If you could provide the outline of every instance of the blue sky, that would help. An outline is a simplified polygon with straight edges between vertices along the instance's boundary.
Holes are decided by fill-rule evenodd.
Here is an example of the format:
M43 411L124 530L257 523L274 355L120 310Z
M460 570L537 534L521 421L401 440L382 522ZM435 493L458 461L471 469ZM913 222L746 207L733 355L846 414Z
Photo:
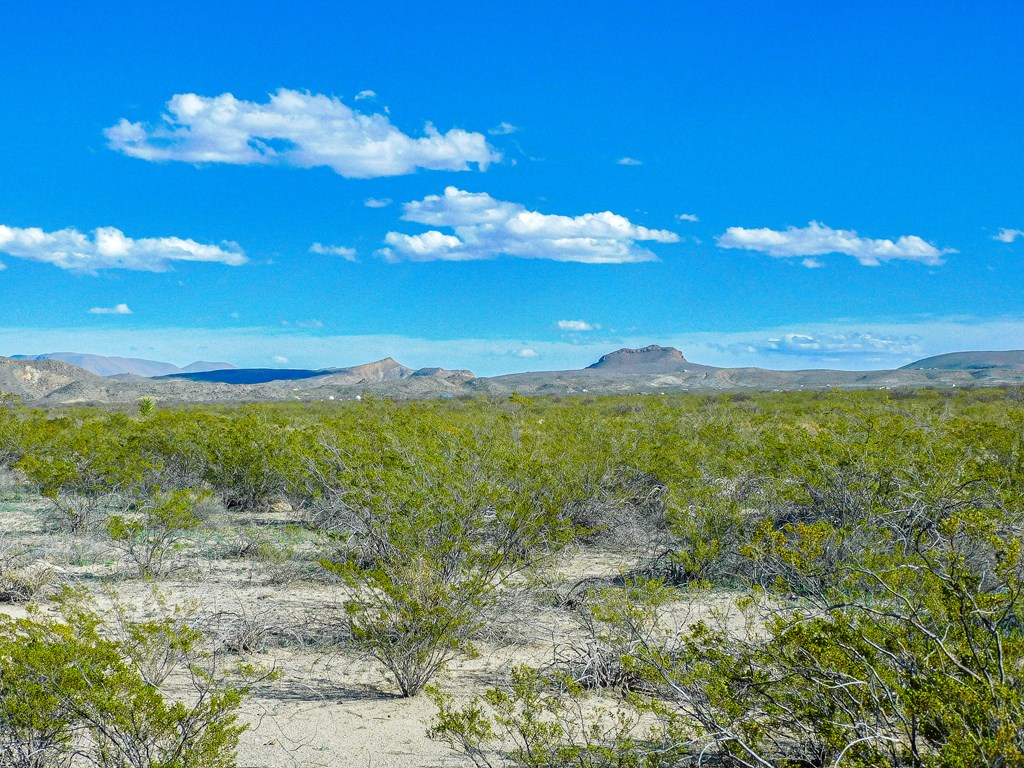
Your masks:
M1020 64L1024 9L1019 3L645 3L640 8L589 3L280 4L264 3L88 4L6 4L0 17L0 354L77 351L168 360L221 359L248 366L313 367L354 364L389 355L409 365L470 368L480 374L583 366L621 345L673 344L697 362L730 366L878 368L956 349L1024 348L1024 68Z

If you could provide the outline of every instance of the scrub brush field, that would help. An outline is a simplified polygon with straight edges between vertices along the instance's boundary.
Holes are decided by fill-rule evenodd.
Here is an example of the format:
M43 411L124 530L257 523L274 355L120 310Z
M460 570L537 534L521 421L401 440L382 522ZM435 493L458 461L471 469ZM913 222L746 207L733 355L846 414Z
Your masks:
M0 414L0 764L15 766L492 766L1024 766L1024 562L1024 395L1014 387L971 390L544 398L510 397L401 403L367 397L356 403L170 407L146 399L128 411L93 408L40 410L3 400Z

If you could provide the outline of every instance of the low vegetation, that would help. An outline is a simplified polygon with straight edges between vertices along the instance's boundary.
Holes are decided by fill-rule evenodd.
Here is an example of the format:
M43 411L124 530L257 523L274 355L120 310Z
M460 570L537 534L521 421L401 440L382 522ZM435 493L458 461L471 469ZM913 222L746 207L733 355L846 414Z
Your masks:
M0 623L0 763L7 765L230 766L243 726L236 718L247 686L223 673L222 654L240 658L279 640L309 643L374 660L402 698L428 692L437 709L430 735L479 766L935 766L1024 766L1024 400L1016 390L944 391L470 400L400 404L375 399L315 406L141 407L129 414L75 408L52 413L0 402L0 494L24 494L42 504L50 535L108 548L105 584L185 578L211 556L253 561L270 585L301 578L326 585L343 609L337 624L284 628L252 606L238 606L226 622L105 622L35 544L0 540L0 598L39 603L32 614ZM453 664L498 641L490 628L512 599L524 610L551 611L572 630L473 695L455 694L447 680ZM553 582L552 565L565 553L614 553L625 566L617 573ZM151 673L153 654L170 662L163 674Z

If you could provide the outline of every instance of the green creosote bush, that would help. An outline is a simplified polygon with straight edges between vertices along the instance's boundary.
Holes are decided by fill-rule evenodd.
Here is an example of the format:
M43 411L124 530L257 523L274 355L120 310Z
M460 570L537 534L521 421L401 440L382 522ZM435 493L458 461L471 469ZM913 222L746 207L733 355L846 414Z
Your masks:
M203 478L219 497L226 508L260 512L268 507L272 498L285 488L287 472L293 461L289 425L267 408L246 408L228 418L219 418L206 425L206 432L195 436L201 451Z
M512 669L507 685L490 689L480 698L459 708L452 696L432 685L427 692L438 710L429 733L431 738L444 742L470 759L480 768L563 768L568 765L583 768L656 768L683 764L679 761L686 753L681 746L666 742L659 726L645 723L641 710L618 701L605 699L596 701L584 687L573 680L547 676L526 665Z
M404 696L414 696L455 656L472 656L477 651L469 638L478 631L497 591L509 577L570 540L574 530L545 499L510 488L496 468L509 458L487 435L468 435L448 425L422 417L418 422L394 423L386 439L354 446L325 445L327 456L315 473L321 484L320 498L333 500L334 510L328 518L346 542L333 559L325 558L321 564L339 578L346 591L350 632L356 645L382 664Z
M0 617L0 764L17 768L43 768L76 764L80 760L92 765L125 768L232 768L239 738L246 726L238 724L236 713L245 690L228 684L200 652L196 636L181 633L175 639L184 660L178 670L188 682L172 699L141 673L129 645L114 638L94 610L83 603L81 594L66 591L57 603L58 615L51 617L35 614L23 619ZM165 627L140 624L130 627L142 646L165 631Z
M176 565L176 556L185 546L187 535L201 525L201 520L196 514L196 507L210 494L205 491L182 489L166 493L158 492L154 498L140 501L130 513L113 515L106 520L106 530L114 544L120 549L127 560L137 567L142 578L160 578L166 576Z
M111 505L115 506L144 486L147 472L153 468L147 458L139 455L134 442L130 419L116 414L108 417L90 416L79 420L68 417L53 419L37 418L24 426L19 458L14 464L51 504L54 523L59 530L80 534L92 527Z

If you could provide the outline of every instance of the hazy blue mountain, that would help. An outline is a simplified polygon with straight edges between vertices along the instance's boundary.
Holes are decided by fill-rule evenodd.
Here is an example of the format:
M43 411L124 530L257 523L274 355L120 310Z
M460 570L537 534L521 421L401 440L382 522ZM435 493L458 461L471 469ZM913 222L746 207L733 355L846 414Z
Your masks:
M182 379L199 382L238 384L258 384L276 381L286 381L310 378L325 375L325 371L321 370L257 368L257 369L235 368L227 369L174 373L158 377L160 379Z
M12 355L12 359L31 360L56 360L68 363L102 376L110 376L128 374L146 377L154 377L183 372L194 372L236 368L232 364L224 362L213 362L197 361L184 368L180 368L174 364L153 360L107 356L70 352L56 352L37 355Z

